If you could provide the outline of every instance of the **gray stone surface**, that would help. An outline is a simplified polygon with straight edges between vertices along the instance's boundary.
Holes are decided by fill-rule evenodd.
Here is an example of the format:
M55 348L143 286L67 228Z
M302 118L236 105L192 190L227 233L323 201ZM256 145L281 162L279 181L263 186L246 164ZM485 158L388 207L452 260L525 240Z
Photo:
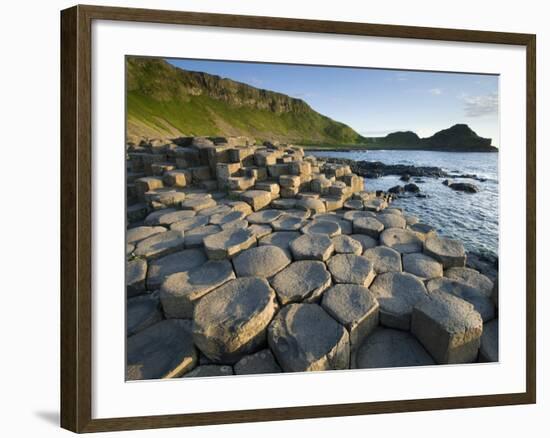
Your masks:
M424 285L418 278L411 274L407 273L397 273L393 272L378 275L369 289L377 299L380 305L380 320L381 324L387 327L405 330L409 330L412 311L414 306L421 300L427 296L427 291Z
M232 208L228 205L223 204L219 204L202 210L201 209L198 213L197 211L197 216L204 216L209 217L215 215L215 214L228 213L232 211ZM249 210L250 212L250 207L246 204L245 203L246 206Z
M257 212L251 214L246 217L247 221L252 224L268 224L279 218L283 213L282 211L273 209L269 209L265 210L261 210Z
M341 229L339 225L335 222L319 220L313 220L308 223L301 229L302 233L315 236L316 235L326 235L329 237L333 237L341 234Z
M379 305L377 300L366 287L353 284L337 284L325 292L322 299L322 306L327 312L332 317L346 328L349 334L350 344L350 349L355 350L362 342L374 329L378 325L379 319Z
M301 236L301 233L296 231L278 231L261 238L259 242L259 246L266 245L274 245L279 247L285 250L290 250L290 243L297 238Z
M296 208L304 209L316 213L324 213L326 210L325 204L319 199L306 198L297 200L296 204Z
M169 212L158 216L156 221L161 225L168 226L172 224L186 219L192 218L197 214L191 210L179 210L177 211Z
M250 205L255 212L267 206L271 202L272 196L270 192L259 190L249 190L241 194L241 199Z
M492 293L493 286L493 282L486 276L473 269L465 267L456 267L445 270L444 275L448 278L454 280L460 281L469 285L479 290L488 297L490 297Z
M363 208L363 202L360 200L353 200L351 199L344 202L344 207L345 209L354 210L362 210Z
M194 309L198 301L207 294L231 280L235 278L231 263L228 261L210 261L188 271L176 273L169 276L164 281L160 290L160 298L164 312L167 318L193 318Z
M295 260L316 260L327 261L334 251L334 247L331 240L328 236L320 235L303 235L291 241L290 245L290 249Z
M194 346L189 328L190 320L173 320L164 320L153 325L128 338L126 345L127 357L126 376L127 380L139 380L178 377L191 370L197 364L197 352Z
M134 228L128 229L126 233L126 239L127 243L134 244L140 241L153 235L167 231L165 227L159 226L140 226Z
M381 233L384 229L384 225L376 219L372 217L360 217L353 220L353 234L365 234L377 240Z
M136 256L140 256L149 259L155 259L178 251L184 249L184 231L175 231L171 230L166 232L154 235L141 241L138 243L134 252Z
M284 305L294 302L313 302L318 300L320 296L331 284L331 275L327 270L324 263L317 261L304 260L295 262L280 272L271 280L271 284L276 293L280 303Z
M137 258L126 262L126 282L127 296L130 297L145 293L146 280L147 270L147 263L145 260Z
M202 265L207 261L207 257L202 249L188 249L151 261L149 264L147 272L147 288L152 291L160 288L166 277L174 273L187 271Z
M218 213L210 216L210 224L224 226L222 225L226 224L243 219L244 219L245 215L242 211L231 211L224 213Z
M128 337L162 320L163 316L161 310L158 294L147 294L127 299L126 304L126 333Z
M322 307L316 304L290 304L282 309L275 317L269 326L268 333L268 341L270 348L283 370L289 372L312 371L348 369L350 357L349 336L345 328L328 315Z
M378 328L367 338L359 348L355 357L355 368L380 368L403 367L430 365L435 365L434 361L421 344L409 333L404 331L384 328Z
M285 213L277 219L272 222L271 221L271 225L275 231L296 231L302 228L306 223L306 221L299 217Z
M455 296L444 292L434 291L415 305L411 322L411 332L420 341L436 362L440 364L463 363L473 362L477 359L483 327L483 323L481 317L471 304Z
M390 247L403 254L409 253L420 252L422 251L422 241L413 231L397 228L390 228L383 231L380 236L380 244Z
M242 252L233 259L233 263L237 277L256 277L269 278L276 274L290 264L292 260L287 254L285 250L273 245L263 245L248 249Z
M393 213L386 213L387 211L386 209L383 213L378 215L376 219L383 224L385 229L394 228L399 228L404 229L406 226L406 221L404 217L400 215Z
M205 216L194 216L175 222L170 225L170 230L183 231L188 231L200 227L206 226L209 222L209 217Z
M264 349L253 354L245 356L233 366L235 374L240 375L263 374L281 373L282 371L280 367L277 363L272 353L269 349Z
M367 211L357 210L352 210L344 213L343 218L348 221L352 222L356 219L360 218L364 218L368 217L372 218L376 218L376 213L371 212Z
M419 238L424 241L429 237L433 237L437 235L436 229L430 225L416 222L417 223L412 224L408 227L411 231L415 232Z
M185 232L185 248L196 248L203 247L203 242L204 238L210 235L218 233L222 231L220 227L216 225L208 225L195 228Z
M244 229L248 228L248 222L245 220L237 220L229 222L228 222L221 225L221 227L223 231L240 229Z
M249 225L248 229L253 233L257 240L261 239L263 237L270 235L273 231L270 225L262 224L251 224L253 225Z
M467 301L473 305L477 312L479 312L484 322L489 321L494 318L496 314L494 305L490 298L488 297L480 290L460 281L452 280L444 277L431 280L427 283L427 288L429 292L439 291L459 297Z
M498 319L495 319L483 325L483 332L481 338L479 353L479 362L499 362L499 334Z
M422 253L410 253L403 255L403 270L417 276L422 280L428 280L441 277L443 276L443 268L441 263L434 259Z
M166 208L164 209L158 210L153 212L148 215L147 216L144 221L144 224L148 226L157 226L161 223L159 223L159 218L164 215L169 213L176 212L176 210L172 208Z
M209 259L214 260L228 259L234 256L240 252L253 246L256 244L256 238L250 230L238 228L240 229L222 231L219 233L206 236L203 241L206 253Z
M275 293L265 280L257 278L239 278L229 282L217 289L211 292L201 299L195 308L194 316L193 337L195 344L207 357L215 362L232 364L238 361L245 355L252 353L265 343L266 329L277 310Z
M362 255L369 260L373 265L375 272L378 274L389 272L402 272L402 267L401 254L393 249L383 246L378 246L378 247L367 249Z
M351 254L337 254L328 260L327 265L333 277L334 282L339 283L350 283L368 287L375 277L375 273L372 262L364 257Z
M233 368L229 365L206 364L198 366L189 372L180 377L183 378L200 377L220 377L233 375Z
M363 252L368 249L371 248L375 247L379 244L378 243L377 239L375 239L369 236L362 234L351 234L350 237L357 241L361 243Z
M345 235L340 235L334 237L331 239L335 249L335 252L339 254L350 254L361 255L363 251L362 244L358 241L349 236Z
M206 197L197 197L195 198L188 198L181 203L180 205L183 210L191 210L197 212L206 209L211 208L216 206L216 200Z
M427 238L424 244L424 253L434 258L442 263L445 269L452 267L465 267L466 257L464 248L461 242L454 240L433 236L432 236Z

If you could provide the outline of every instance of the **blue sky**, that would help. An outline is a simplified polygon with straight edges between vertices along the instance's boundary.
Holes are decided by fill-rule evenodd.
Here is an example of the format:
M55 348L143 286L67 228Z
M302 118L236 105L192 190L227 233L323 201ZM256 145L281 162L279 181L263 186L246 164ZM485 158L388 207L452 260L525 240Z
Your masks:
M171 64L187 70L200 71L228 78L260 88L276 91L305 100L313 109L336 120L347 124L361 134L367 136L382 136L394 131L412 130L423 138L457 123L466 123L481 136L492 138L494 145L499 146L498 109L498 76L490 75L352 68L307 66L216 61L205 61L168 59Z

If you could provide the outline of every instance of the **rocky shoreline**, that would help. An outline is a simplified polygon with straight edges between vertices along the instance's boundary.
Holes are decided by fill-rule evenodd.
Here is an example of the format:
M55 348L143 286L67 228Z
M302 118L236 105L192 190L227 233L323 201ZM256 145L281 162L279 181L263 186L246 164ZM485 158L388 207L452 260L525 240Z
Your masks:
M435 229L391 205L392 193L366 191L362 173L365 168L352 162L305 156L301 148L288 145L255 145L251 139L188 137L167 142L147 141L127 147L127 376L128 380L407 366L498 361L498 270L487 276L480 272L485 261L467 255L461 242L438 236Z

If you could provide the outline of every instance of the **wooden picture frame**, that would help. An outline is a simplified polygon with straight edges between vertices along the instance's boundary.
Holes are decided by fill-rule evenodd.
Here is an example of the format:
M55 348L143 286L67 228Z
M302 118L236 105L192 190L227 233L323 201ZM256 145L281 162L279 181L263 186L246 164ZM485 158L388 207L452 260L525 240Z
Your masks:
M403 412L536 403L536 243L536 154L535 150L536 128L536 79L535 75L536 35L526 34L341 22L266 17L87 6L77 6L61 11L61 426L75 432L90 432L266 421ZM92 201L91 110L92 101L91 86L92 55L91 50L91 25L94 20L107 20L302 32L484 43L525 46L526 50L526 110L527 179L526 292L526 391L521 393L376 402L188 414L98 419L92 419L92 272L91 268L92 226L91 205Z

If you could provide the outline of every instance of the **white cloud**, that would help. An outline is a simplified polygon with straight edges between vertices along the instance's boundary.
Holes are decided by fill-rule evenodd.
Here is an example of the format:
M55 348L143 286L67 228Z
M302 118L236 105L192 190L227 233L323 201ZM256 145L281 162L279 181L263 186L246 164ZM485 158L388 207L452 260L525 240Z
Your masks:
M471 117L478 117L491 114L496 114L498 111L498 94L495 92L486 95L472 96L465 95L461 98L464 102L464 108L466 116Z
M443 92L441 88L433 88L428 90L430 94L435 95L441 95Z

